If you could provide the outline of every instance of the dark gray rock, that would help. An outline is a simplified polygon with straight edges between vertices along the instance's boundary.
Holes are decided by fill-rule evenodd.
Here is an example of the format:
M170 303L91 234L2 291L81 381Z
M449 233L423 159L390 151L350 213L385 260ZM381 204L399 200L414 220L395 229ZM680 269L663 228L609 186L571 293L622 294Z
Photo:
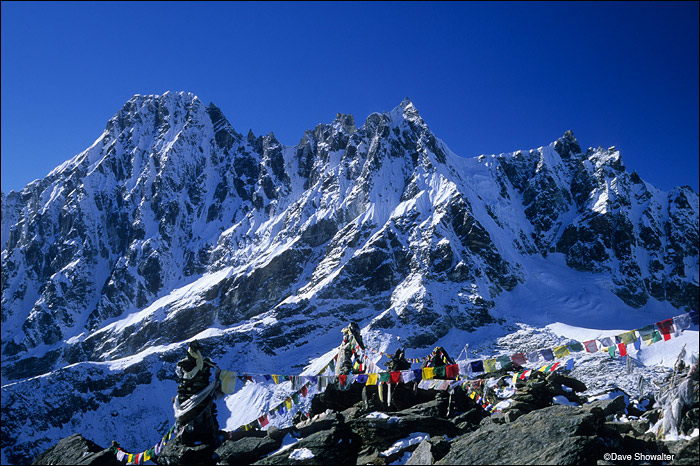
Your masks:
M696 436L688 440L676 441L667 443L668 447L669 453L674 455L674 458L671 464L686 465L690 465L697 464L700 453L699 441L700 437Z
M563 406L551 406L523 415L513 422L506 424L487 423L474 432L462 436L452 441L450 451L438 464L595 464L605 443L596 436L599 419L594 414L578 408Z
M344 424L345 420L342 414L335 412L327 412L315 416L295 426L301 437L306 437L320 431L332 429Z
M158 457L157 462L158 465L178 465L183 464L202 465L211 464L215 459L215 452L216 446L211 444L191 445L184 444L180 437L176 437L167 443Z
M428 440L423 440L413 452L405 464L408 465L430 465L441 459L450 451L450 444L443 437L433 437Z
M597 410L601 410L604 417L616 414L623 414L626 408L626 404L623 396L621 395L613 399L598 400L584 405L583 408L589 411Z
M460 431L453 423L448 420L428 415L420 415L404 411L389 414L390 418L359 418L348 423L351 429L362 438L363 447L370 446L375 447L378 451L383 451L390 447L398 440L406 437L415 432L425 432L432 436L446 435L452 437L458 435Z
M74 434L69 437L63 439L54 446L40 454L32 463L34 465L118 465L123 463L118 461L115 454L111 451L104 449L90 440L86 439L79 434Z
M343 424L329 430L317 432L303 439L284 451L264 458L253 464L261 464L285 465L290 464L313 464L324 465L329 464L348 465L355 464L361 444L360 438L350 430L347 426ZM303 448L310 450L314 456L305 460L299 461L289 457L296 451Z
M213 452L218 456L217 464L241 465L246 464L250 464L260 459L264 456L280 448L282 442L282 438L274 439L268 436L266 437L246 437L235 441L227 440Z

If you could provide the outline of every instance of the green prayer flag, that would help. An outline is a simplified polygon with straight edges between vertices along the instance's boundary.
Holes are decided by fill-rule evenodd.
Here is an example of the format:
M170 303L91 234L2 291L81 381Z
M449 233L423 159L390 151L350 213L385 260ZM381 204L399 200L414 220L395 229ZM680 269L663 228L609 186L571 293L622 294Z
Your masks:
M292 396L292 400L294 404L298 404L299 400L299 395L298 393L294 393Z
M615 358L616 350L615 351L615 346L611 346L607 349L611 358Z
M379 382L389 382L390 380L390 374L387 372L383 373L380 373L379 378Z
M501 366L501 369L506 370L512 370L514 367L511 358L508 356L501 356L497 358Z
M435 367L434 374L435 377L445 377L446 375L446 366L438 366L440 367Z
M652 343L654 343L662 340L662 338L660 333L658 330L654 330L652 334Z
M570 351L575 352L583 351L585 349L584 348L581 342L575 341L576 342L571 342L567 344L567 347Z

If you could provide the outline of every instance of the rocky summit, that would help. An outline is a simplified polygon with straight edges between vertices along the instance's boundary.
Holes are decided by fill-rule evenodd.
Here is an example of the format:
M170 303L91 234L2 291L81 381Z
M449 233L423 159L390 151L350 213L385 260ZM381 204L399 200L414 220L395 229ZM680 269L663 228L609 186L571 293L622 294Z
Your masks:
M432 132L408 98L390 112L370 114L359 128L352 115L338 114L333 121L305 132L296 146L283 145L273 134L238 133L215 104L204 105L194 94L168 92L162 95L134 95L107 123L104 131L90 147L17 192L2 193L2 463L27 463L52 444L74 432L95 433L94 441L104 445L115 439L135 447L168 429L176 387L175 366L188 342L196 338L222 369L263 373L295 373L336 346L340 330L350 319L359 323L367 345L391 351L398 345L424 352L439 343L457 354L468 338L480 340L482 328L516 331L508 313L515 309L533 325L547 325L553 311L584 321L608 309L617 315L698 310L698 194L685 185L664 193L627 170L615 147L582 149L571 131L537 149L468 158L458 157Z

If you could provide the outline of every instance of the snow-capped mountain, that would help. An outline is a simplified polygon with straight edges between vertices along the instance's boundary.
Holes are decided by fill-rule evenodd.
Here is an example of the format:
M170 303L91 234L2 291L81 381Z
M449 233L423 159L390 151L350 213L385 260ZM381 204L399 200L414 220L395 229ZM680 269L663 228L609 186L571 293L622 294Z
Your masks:
M684 186L665 194L626 170L616 148L582 150L571 132L540 149L466 159L456 155L433 134L409 99L388 113L372 113L358 129L351 115L338 114L334 121L306 131L297 146L284 146L272 135L237 134L219 109L188 93L166 93L160 96L133 96L111 120L94 144L41 179L2 197L2 375L3 461L24 461L69 430L97 428L116 438L126 419L138 428L129 434L134 442L172 416L168 394L174 394L174 366L188 340L200 338L210 356L232 370L292 372L335 346L347 321L359 321L370 343L386 347L394 336L409 348L428 348L454 331L466 334L488 324L505 321L504 306L518 306L513 297L542 285L541 272L534 273L533 264L555 264L568 272L549 281L544 302L569 299L573 289L563 278L570 271L595 290L615 296L616 313L698 308L698 194Z

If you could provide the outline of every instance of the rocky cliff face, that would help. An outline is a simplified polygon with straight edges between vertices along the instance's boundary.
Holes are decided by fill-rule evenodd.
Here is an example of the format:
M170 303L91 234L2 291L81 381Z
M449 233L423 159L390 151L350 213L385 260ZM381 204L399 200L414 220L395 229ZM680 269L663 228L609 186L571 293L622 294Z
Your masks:
M528 282L527 257L563 254L569 267L596 274L628 307L641 307L651 299L668 302L678 309L698 309L698 195L686 186L663 193L626 170L615 148L582 150L571 132L541 149L467 159L456 156L431 131L408 99L390 112L371 114L359 129L351 115L338 114L334 121L305 132L297 146L284 146L272 135L238 134L215 105L206 106L190 93L167 93L160 96L135 96L112 118L94 144L41 179L2 197L2 319L3 449L17 441L19 426L5 428L5 417L26 417L33 408L6 404L6 387L45 373L52 380L70 364L94 366L139 354L165 354L197 335L217 356L226 352L272 366L276 356L295 348L326 352L336 342L326 337L354 319L369 331L402 335L408 347L430 346L453 329L469 331L492 321L497 298ZM132 371L150 373L173 361L161 360ZM107 392L124 382L100 377Z

